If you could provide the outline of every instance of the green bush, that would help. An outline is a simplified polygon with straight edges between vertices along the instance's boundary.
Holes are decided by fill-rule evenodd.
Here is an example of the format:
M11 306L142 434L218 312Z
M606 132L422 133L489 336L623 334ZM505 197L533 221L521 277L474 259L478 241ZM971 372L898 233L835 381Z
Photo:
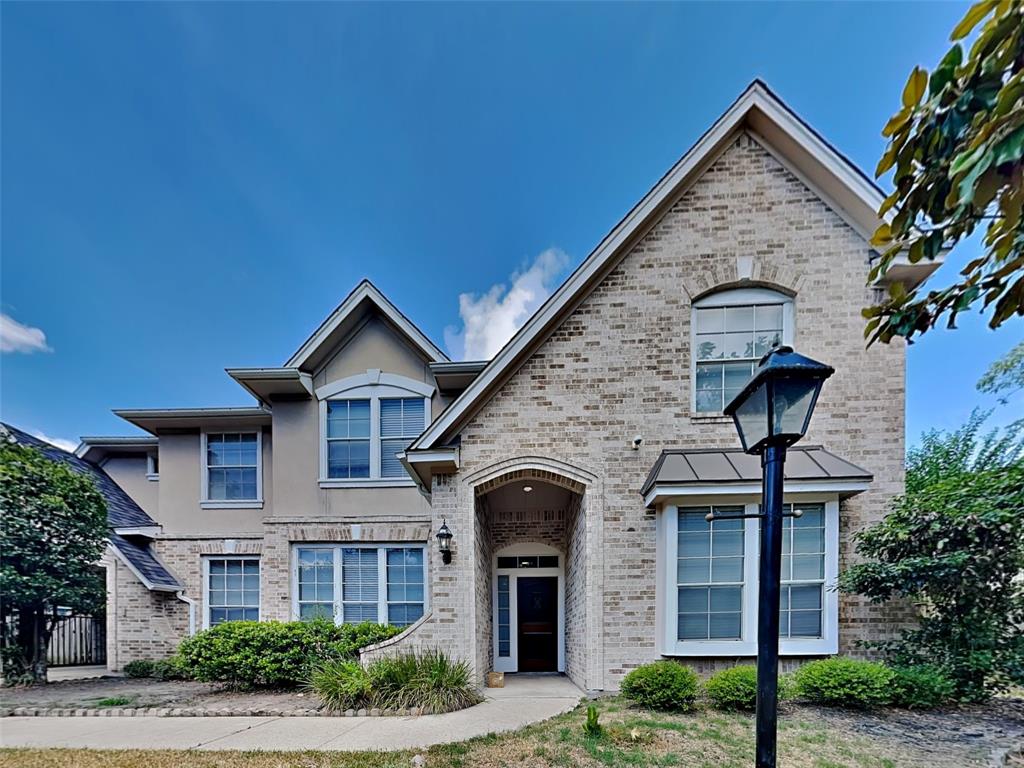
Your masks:
M920 665L913 667L901 667L893 668L894 678L892 686L892 705L908 709L932 709L954 701L956 690L956 682L945 672L935 665Z
M879 663L837 657L810 662L800 667L794 674L796 692L800 697L812 702L828 706L859 708L871 708L889 703L892 697L892 687L895 675L891 669Z
M633 669L622 681L621 694L644 707L652 709L685 711L692 708L697 696L699 685L698 676L689 668L671 661L658 661Z
M156 661L153 664L152 677L160 681L189 679L189 675L183 665L182 659L178 656L174 656L169 658Z
M588 705L586 712L586 720L583 726L584 736L591 738L599 738L603 732L603 727L599 721L599 714L596 705Z
M327 708L337 710L378 707L384 709L422 708L425 713L440 713L453 711L474 705L482 700L472 681L470 670L466 663L450 659L440 651L428 651L417 655L411 653L379 659L365 668L355 661L336 661L319 664L311 671L307 683L308 689L320 696Z
M156 661L145 659L131 661L125 664L122 671L125 677L130 678L146 678L155 676L153 675Z
M308 680L311 668L318 662L357 658L359 649L396 635L402 629L368 622L357 625L336 625L324 618L308 622L226 622L188 638L179 647L176 666L186 677L205 682L222 682L238 688L267 687L290 687Z

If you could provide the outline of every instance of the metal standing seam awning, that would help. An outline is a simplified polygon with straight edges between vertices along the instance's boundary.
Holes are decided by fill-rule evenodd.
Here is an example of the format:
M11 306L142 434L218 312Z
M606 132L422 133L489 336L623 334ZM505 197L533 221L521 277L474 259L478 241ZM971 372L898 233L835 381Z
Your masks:
M711 495L755 493L761 492L762 476L760 457L747 454L738 449L663 449L642 487L641 494L648 509L670 497L703 494ZM786 490L793 492L831 492L846 497L866 490L873 478L870 472L818 446L802 446L788 449L785 467Z

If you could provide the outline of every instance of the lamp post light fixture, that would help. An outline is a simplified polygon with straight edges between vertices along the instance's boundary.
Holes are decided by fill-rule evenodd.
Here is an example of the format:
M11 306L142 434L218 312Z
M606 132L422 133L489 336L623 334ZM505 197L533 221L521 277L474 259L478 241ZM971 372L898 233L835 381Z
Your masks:
M724 409L724 414L732 416L745 452L762 456L763 492L760 517L761 522L759 578L756 722L756 768L776 768L780 585L783 514L783 484L786 449L804 436L824 381L834 373L833 368L796 353L790 346L780 346L768 352L760 361L750 380Z
M452 555L450 546L453 535L444 518L442 524L436 535L438 542L439 550L442 556L442 562L446 565L450 564L452 559Z

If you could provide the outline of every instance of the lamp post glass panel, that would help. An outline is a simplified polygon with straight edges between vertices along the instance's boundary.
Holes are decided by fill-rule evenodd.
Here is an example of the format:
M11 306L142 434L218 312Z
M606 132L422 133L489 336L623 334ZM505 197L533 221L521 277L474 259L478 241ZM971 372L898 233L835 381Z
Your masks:
M732 416L745 452L762 456L763 493L760 517L761 521L759 580L756 728L756 768L776 768L778 650L784 462L787 448L805 435L823 382L834 372L833 368L798 354L791 347L781 346L772 350L761 359L751 378L740 392L724 409L725 414Z
M442 556L442 562L447 565L451 563L452 558L450 545L453 535L446 523L446 520L443 520L442 525L436 535L438 542L439 550Z

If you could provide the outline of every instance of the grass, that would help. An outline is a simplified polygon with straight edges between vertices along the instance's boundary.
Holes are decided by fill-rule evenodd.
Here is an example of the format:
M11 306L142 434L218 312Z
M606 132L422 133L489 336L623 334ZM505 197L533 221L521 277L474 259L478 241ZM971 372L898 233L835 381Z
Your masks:
M130 706L135 703L136 697L117 696L105 698L96 701L95 706L97 708L106 708Z
M435 746L426 751L427 768L674 768L747 768L753 764L753 720L750 715L709 711L675 715L632 709L616 698L597 701L603 733L596 738L584 735L585 705L566 714L510 734L486 736L464 742ZM0 749L0 768L176 768L184 764L194 768L408 768L415 751L346 753L311 752L135 751ZM783 720L779 736L779 763L782 768L891 768L918 764L909 755L894 751L894 744L879 743L818 721L801 718L799 711Z

